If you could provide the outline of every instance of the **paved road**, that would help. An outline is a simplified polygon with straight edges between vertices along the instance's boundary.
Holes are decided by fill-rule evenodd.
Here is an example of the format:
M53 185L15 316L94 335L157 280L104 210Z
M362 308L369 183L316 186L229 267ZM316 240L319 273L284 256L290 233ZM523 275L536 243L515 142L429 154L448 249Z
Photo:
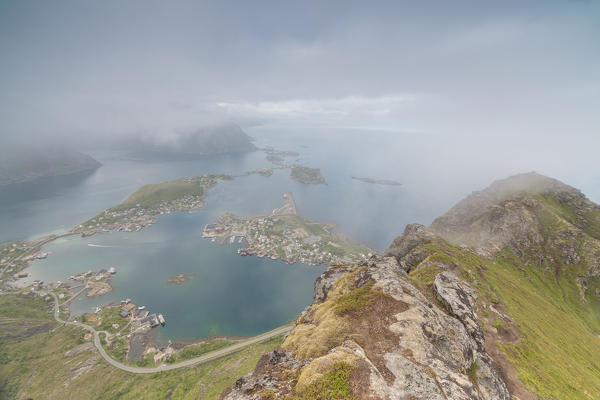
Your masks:
M64 321L60 319L59 314L60 310L58 300L55 294L51 293L55 301L54 317L60 323L78 326L91 332L94 337L94 343L103 358L110 364L119 369L138 374L153 373L201 364L224 356L240 350L248 346L288 332L292 330L293 326L287 325L254 337L242 342L237 343L225 348L191 359L174 364L164 364L157 367L136 367L123 364L111 358L105 351L101 344L98 331L88 325L75 321Z

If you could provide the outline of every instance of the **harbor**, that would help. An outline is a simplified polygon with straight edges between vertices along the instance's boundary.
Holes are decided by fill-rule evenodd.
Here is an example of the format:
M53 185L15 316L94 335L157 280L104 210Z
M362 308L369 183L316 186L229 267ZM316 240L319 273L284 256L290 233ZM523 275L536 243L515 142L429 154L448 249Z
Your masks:
M299 262L311 264L345 264L364 260L372 256L372 251L366 247L351 244L343 236L335 234L332 225L307 221L298 215L295 201L292 193L285 193L283 205L273 210L270 215L243 219L238 218L235 214L227 213L218 217L216 223L205 225L202 234L203 238L208 238L214 243L219 237L222 243L234 244L237 238L239 243L246 239L247 247L237 249L237 254L244 256L251 256L255 255L260 258L266 257L275 260L281 260L287 263L294 263Z

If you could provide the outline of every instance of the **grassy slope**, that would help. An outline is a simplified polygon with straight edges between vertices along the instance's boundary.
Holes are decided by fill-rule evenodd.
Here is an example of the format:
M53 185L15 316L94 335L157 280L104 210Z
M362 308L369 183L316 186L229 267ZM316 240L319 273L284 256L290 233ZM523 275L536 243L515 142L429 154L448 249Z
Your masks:
M126 199L117 207L126 208L139 204L143 207L150 207L155 206L163 202L171 201L188 195L199 196L203 196L203 188L201 184L197 183L187 182L183 180L177 180L175 181L165 182L157 184L148 184L143 186Z
M237 379L252 370L262 354L281 344L282 337L278 337L263 343L251 346L239 352L215 361L192 368L185 368L149 375L138 375L125 372L108 365L101 358L96 360L96 352L86 351L70 357L64 356L67 351L82 343L83 331L73 327L61 327L51 334L45 333L36 335L20 343L4 346L0 350L1 359L0 368L0 398L28 398L61 399L70 398L93 399L199 399L214 399ZM78 368L86 364L90 363L91 369L74 378Z
M93 349L68 356L67 352L84 343L90 343L83 340L84 330L69 326L59 327L53 332L48 332L48 328L56 326L47 303L41 298L12 293L0 295L0 334L5 337L0 339L0 399L42 398L47 399L168 399L214 399L237 379L251 371L262 354L273 349L282 342L282 335L265 342L250 346L239 352L194 368L184 368L161 373L146 375L131 374L109 366ZM24 328L43 324L44 332L25 338L15 338ZM204 353L222 345L221 341L193 347L192 351Z
M485 307L498 303L513 320L521 336L517 341L500 344L507 357L517 369L519 376L529 389L544 399L589 399L600 398L600 344L595 324L590 324L598 308L582 305L576 285L568 274L556 278L553 272L528 264L505 250L494 259L487 259L463 249L441 242L427 245L432 254L422 264L435 260L449 266L457 266L465 280L469 281L479 291L482 304L479 315L485 325L491 325L496 318L483 318L492 314ZM410 275L414 282L420 286L428 296L432 295L431 284L439 269L434 264L421 269L414 269Z
M4 294L0 296L0 346L3 346L10 342L12 342L18 337L26 333L28 330L33 329L37 326L44 326L49 329L56 325L51 313L47 311L48 307L48 303L39 297L35 297L18 294Z

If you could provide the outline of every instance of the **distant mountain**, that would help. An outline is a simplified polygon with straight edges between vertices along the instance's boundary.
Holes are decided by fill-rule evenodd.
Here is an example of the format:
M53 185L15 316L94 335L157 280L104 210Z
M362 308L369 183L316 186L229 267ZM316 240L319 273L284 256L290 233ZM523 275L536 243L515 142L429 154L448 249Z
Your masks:
M222 124L203 127L191 132L179 134L170 140L157 140L150 138L137 138L126 143L127 147L135 151L153 151L158 152L187 154L206 155L228 153L236 153L247 152L257 150L250 138L238 125L232 124Z
M74 173L92 170L98 168L101 164L90 156L77 151L64 148L52 147L45 148L32 146L28 147L21 146L17 148L13 147L0 149L0 185L5 185L30 181L43 177L66 175Z

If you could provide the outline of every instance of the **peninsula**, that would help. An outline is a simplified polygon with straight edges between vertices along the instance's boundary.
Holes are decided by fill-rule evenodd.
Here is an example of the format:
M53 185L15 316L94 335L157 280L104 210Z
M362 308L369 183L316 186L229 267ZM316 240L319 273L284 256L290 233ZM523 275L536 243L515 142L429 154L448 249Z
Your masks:
M202 175L200 176L155 184L144 185L120 204L105 211L93 218L74 228L72 232L79 233L83 236L90 236L96 233L114 230L127 232L138 231L156 222L156 215L170 213L176 211L191 211L203 207L206 190L215 186L219 180L229 180L234 179L229 175Z
M366 259L372 255L373 251L364 246L352 244L342 235L333 232L334 225L310 221L298 216L292 193L285 193L284 198L284 204L267 216L258 216L247 219L240 219L234 214L228 213L219 217L216 224L207 225L204 229L203 236L210 239L222 238L223 243L246 240L247 248L237 250L240 255L256 255L260 257L268 257L290 263L300 262L314 264L341 264L354 262Z
M98 168L101 164L91 156L72 150L62 148L50 147L41 148L23 145L16 147L6 147L0 150L0 186L33 181L40 178L67 175L78 173L90 172Z

